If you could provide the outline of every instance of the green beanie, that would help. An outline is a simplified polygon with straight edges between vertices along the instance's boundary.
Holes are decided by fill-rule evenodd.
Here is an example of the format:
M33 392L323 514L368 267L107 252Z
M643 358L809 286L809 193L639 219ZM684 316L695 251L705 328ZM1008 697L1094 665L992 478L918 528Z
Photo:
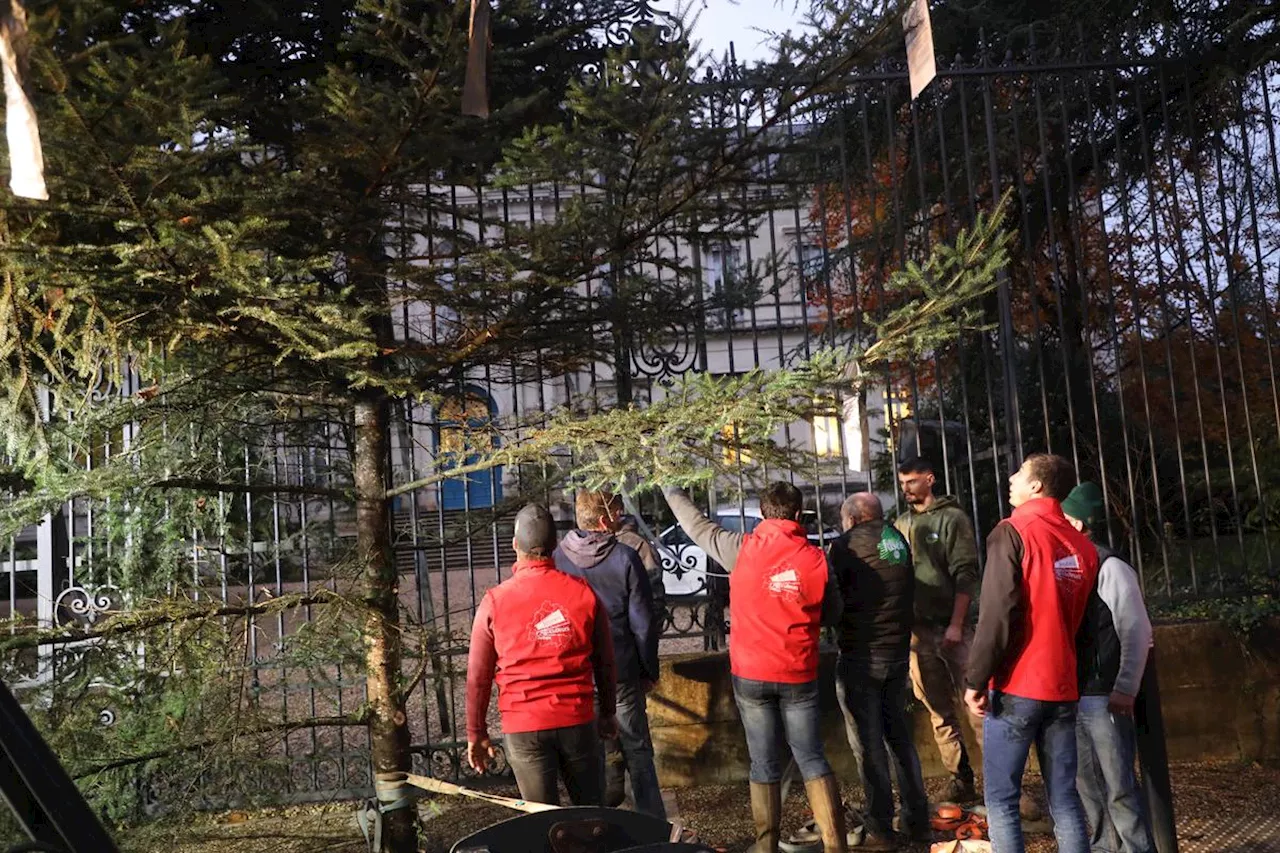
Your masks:
M1062 511L1068 516L1084 523L1088 529L1097 529L1105 524L1105 505L1103 493L1096 483L1085 481L1078 484L1062 502Z

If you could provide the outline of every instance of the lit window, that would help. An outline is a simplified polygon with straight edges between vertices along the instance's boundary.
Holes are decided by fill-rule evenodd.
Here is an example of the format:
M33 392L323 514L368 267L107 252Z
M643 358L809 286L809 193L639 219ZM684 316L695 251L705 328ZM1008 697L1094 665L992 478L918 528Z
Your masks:
M739 447L737 434L734 425L729 425L721 429L721 436L724 443L723 454L723 462L727 465L749 465L752 461L750 453L742 450Z
M439 452L444 455L466 456L493 450L493 439L487 430L491 417L488 401L474 394L467 394L465 400L451 397L442 404L439 417L440 429Z
M823 457L840 457L842 453L840 432L842 427L839 418L834 415L821 415L814 418L813 425L814 445L816 454Z
M887 396L887 408L891 421L900 421L911 417L913 413L910 392L906 389L896 389L889 392Z

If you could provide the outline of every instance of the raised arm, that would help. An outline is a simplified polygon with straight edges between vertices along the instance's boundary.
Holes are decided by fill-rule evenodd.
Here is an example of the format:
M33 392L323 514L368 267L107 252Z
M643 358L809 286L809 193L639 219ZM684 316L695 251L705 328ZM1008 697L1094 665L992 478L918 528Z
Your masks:
M744 538L744 534L727 530L706 518L682 490L675 487L667 487L663 493L678 522L692 541L705 551L709 557L729 571L733 569Z

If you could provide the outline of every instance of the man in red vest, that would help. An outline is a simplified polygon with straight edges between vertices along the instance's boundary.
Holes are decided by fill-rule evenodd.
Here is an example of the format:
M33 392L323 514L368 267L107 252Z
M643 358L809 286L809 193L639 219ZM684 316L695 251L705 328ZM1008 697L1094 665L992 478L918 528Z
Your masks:
M1099 568L1096 548L1064 516L1060 503L1075 485L1076 475L1069 461L1054 455L1032 454L1009 479L1012 514L990 533L977 630L966 673L966 703L975 715L984 718L984 789L991 839L995 853L1024 853L1019 806L1023 771L1032 744L1036 745L1060 853L1089 853L1089 832L1077 786L1076 716L1078 699L1076 639Z
M800 520L804 499L798 488L785 482L774 482L760 493L761 522L749 533L729 531L706 519L682 490L671 488L664 492L679 524L693 541L729 572L732 626L729 648L734 695L746 735L750 762L751 804L756 834L755 853L777 853L781 815L781 781L785 767L784 736L805 780L806 790L826 852L847 850L845 819L838 784L825 757L821 738L818 680L819 628L837 622L842 610L841 594L822 551L809 542Z
M496 677L507 761L514 773L522 798L532 802L558 804L557 778L561 772L573 805L601 805L603 780L600 773L599 737L615 735L615 676L609 618L587 582L558 571L551 557L557 545L555 523L547 508L530 503L516 516L513 546L517 557L512 577L488 591L477 610L473 626L467 672L467 757L470 767L482 773L495 752L488 735L488 714L492 684ZM601 706L598 723L595 708L597 694Z

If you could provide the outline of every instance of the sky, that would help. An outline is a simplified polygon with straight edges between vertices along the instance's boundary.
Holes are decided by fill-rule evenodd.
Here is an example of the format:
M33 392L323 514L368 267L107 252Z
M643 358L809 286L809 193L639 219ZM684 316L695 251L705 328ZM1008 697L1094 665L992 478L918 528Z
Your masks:
M734 43L735 54L739 61L751 62L769 58L772 54L769 37L757 30L768 30L778 32L800 28L803 21L802 11L808 4L802 0L797 10L797 0L682 0L698 18L692 34L703 52L712 51L718 56L728 49L730 41ZM658 0L652 4L658 8L674 10L677 6L676 0Z

